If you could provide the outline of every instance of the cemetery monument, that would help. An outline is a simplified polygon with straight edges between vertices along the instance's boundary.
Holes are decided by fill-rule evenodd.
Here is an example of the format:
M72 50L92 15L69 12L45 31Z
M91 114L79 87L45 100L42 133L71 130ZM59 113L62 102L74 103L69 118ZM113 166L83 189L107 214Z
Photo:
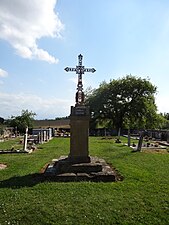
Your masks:
M104 160L97 157L93 157L89 155L88 137L89 133L89 129L90 111L89 106L85 105L82 79L82 75L86 72L90 72L94 73L96 70L93 68L85 68L82 64L83 55L82 57L81 53L78 57L78 64L75 68L67 67L65 69L66 72L74 72L78 75L78 79L77 90L75 97L76 101L75 106L71 106L70 121L70 152L68 156L62 156L58 159L54 159L51 163L49 163L44 172L44 176L48 178L53 179L56 181L106 181L104 182L111 181L116 181L120 179L116 171L111 168Z
M76 96L76 102L75 106L71 106L70 123L71 130L70 143L70 152L69 159L73 162L90 162L90 160L88 148L88 136L89 124L90 116L89 107L84 104L84 96L82 80L82 75L86 72L90 72L94 73L96 70L93 68L85 68L82 64L83 55L82 57L81 53L78 57L78 66L76 66L76 68L65 67L65 71L69 72L70 71L76 72L77 75L78 73L78 80Z

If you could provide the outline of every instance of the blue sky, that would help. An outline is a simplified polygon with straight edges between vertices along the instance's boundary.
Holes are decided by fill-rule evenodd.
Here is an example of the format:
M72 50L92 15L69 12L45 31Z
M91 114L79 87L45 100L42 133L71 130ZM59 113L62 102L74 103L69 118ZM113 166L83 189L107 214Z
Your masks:
M168 74L169 70L169 1L165 0L64 0L33 0L29 1L19 0L0 0L0 117L8 118L12 115L20 115L22 109L27 109L37 113L37 119L54 119L55 117L66 116L70 115L70 106L75 104L75 96L77 81L77 75L71 72L67 73L63 69L68 66L73 67L77 66L77 55L83 54L83 64L87 67L94 67L96 70L95 74L87 73L83 76L84 90L88 87L97 88L102 81L108 81L130 74L144 78L149 77L151 82L158 87L158 92L156 96L156 102L159 112L169 112L169 106L168 102L169 92Z

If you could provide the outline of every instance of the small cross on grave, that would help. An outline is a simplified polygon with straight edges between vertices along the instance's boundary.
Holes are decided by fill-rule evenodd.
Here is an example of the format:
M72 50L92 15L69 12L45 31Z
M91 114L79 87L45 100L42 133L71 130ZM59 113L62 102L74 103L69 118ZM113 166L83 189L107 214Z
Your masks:
M66 67L65 70L67 72L71 71L72 72L76 72L77 75L78 73L78 82L77 86L76 99L76 103L77 105L81 105L84 104L84 95L83 88L82 79L82 75L86 72L90 72L94 73L96 70L93 68L84 68L86 67L82 66L82 62L83 56L80 54L78 57L78 66L74 67L76 68Z

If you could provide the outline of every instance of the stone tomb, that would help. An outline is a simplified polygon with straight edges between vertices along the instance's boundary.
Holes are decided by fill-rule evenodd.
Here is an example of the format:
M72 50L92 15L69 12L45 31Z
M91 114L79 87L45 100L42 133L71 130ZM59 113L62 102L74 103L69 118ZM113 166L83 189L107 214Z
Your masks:
M95 72L95 68L85 68L82 64L82 55L79 55L79 65L74 68L70 68L68 67L64 69L67 71L75 71L78 75L78 81L76 97L76 102L75 106L71 106L70 123L70 152L68 156L62 156L58 159L54 159L46 168L44 174L45 177L52 179L56 181L101 181L110 182L114 181L121 180L121 178L115 169L113 169L102 159L95 157L90 157L89 153L88 138L89 128L89 124L90 116L89 107L84 104L84 97L82 81L82 75L85 72Z

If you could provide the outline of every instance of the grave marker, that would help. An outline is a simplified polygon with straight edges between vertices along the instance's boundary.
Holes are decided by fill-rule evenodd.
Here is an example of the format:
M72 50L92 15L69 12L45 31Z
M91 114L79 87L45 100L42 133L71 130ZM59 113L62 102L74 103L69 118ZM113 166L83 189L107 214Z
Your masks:
M27 145L28 131L28 127L26 127L26 129L25 133L24 138L23 151L27 151Z

